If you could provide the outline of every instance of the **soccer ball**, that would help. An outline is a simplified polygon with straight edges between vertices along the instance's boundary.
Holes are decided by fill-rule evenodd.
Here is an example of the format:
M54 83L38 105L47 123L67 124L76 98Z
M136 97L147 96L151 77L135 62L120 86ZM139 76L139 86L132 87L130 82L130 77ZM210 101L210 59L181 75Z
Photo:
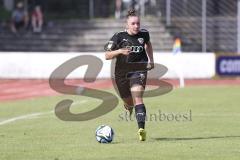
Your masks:
M98 127L95 132L96 140L100 143L111 143L114 137L114 133L113 129L109 126L105 125L102 125Z

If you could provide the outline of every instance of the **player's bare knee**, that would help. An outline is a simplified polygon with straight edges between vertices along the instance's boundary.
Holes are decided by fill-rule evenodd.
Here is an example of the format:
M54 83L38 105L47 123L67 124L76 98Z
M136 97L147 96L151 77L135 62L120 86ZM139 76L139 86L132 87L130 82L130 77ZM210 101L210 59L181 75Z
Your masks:
M141 104L143 104L143 98L141 97L136 97L132 100L134 100L134 106Z
M143 86L136 84L131 87L131 92L143 92L144 90Z

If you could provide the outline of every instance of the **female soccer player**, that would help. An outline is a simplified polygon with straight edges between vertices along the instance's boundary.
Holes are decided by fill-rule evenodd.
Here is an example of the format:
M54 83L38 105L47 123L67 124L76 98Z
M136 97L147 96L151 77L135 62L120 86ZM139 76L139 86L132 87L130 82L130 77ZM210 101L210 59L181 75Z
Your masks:
M143 93L145 89L146 82L147 76L147 70L154 68L153 52L148 31L144 29L140 29L140 19L135 10L132 9L128 11L126 26L126 30L121 32L115 33L108 43L105 46L106 53L105 54L105 58L108 60L116 58L115 73L115 79L116 83L120 96L123 100L125 109L129 111L130 115L132 115L133 105L135 109L135 114L139 128L138 133L140 141L145 141L146 137L145 124L146 110L145 106L143 102Z

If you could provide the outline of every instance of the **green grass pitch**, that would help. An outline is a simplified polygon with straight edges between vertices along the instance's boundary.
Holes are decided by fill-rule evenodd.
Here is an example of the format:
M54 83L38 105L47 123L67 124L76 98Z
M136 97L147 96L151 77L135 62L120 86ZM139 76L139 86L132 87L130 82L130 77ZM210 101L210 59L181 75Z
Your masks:
M169 93L158 97L145 98L148 120L146 124L147 138L146 142L139 142L137 135L137 125L135 120L132 121L125 118L122 102L119 103L118 107L111 112L101 117L89 121L79 122L66 122L58 119L52 111L57 103L61 100L68 98L74 99L75 103L70 110L74 113L84 112L94 108L100 101L94 99L74 96L65 96L45 97L28 100L24 100L11 102L1 102L0 107L0 148L0 160L78 160L82 159L105 160L127 159L148 160L158 159L167 160L184 160L188 159L201 160L238 160L240 156L240 86L231 87L225 86L220 87L206 86L200 87L189 87L182 89L175 89ZM108 124L114 129L115 135L113 143L109 144L99 144L95 139L94 133L96 128L102 124ZM6 123L2 123L15 117L16 119ZM28 118L24 117L28 114Z

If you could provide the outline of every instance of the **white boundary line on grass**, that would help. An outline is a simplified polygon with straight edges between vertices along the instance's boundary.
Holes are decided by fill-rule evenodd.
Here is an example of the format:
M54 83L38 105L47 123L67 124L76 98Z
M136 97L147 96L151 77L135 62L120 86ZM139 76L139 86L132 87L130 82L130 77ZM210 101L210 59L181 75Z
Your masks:
M42 115L45 115L53 113L53 111L49 111L51 112L42 112L30 114L20 116L8 119L0 122L0 125L4 125L15 121L21 120L34 118Z
M14 122L19 120L23 120L28 119L35 118L40 116L54 113L54 110L47 112L40 112L29 114L24 115L11 118L6 120L0 121L0 126ZM79 101L72 103L72 106L80 104L85 103L88 101L86 100L83 100Z

